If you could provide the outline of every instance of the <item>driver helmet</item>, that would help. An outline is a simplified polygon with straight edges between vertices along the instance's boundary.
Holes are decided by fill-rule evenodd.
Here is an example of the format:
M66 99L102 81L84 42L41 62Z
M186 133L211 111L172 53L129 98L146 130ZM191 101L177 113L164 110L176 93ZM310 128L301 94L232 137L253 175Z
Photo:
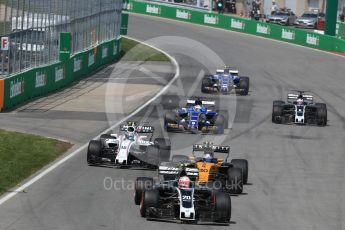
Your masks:
M304 102L303 95L299 95L296 102L297 102L297 105L303 105Z
M135 128L131 126L129 128L128 126L127 132L125 134L126 139L129 140L134 141L135 137L134 130L135 132Z
M202 101L200 99L196 99L195 102L194 109L196 110L200 110L202 107Z
M204 142L204 160L207 162L211 162L213 158L213 154L214 156L213 151L214 153L213 147L213 143L211 142Z
M191 184L191 181L189 177L187 176L183 176L179 178L178 183L178 187L181 188L189 188Z

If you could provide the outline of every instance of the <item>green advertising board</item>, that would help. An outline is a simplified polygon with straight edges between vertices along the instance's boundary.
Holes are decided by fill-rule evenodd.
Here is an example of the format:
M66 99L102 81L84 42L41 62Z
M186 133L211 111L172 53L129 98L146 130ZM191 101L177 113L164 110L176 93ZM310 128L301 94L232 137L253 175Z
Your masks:
M274 24L269 24L265 22L260 22L236 16L225 15L186 7L182 7L168 4L129 0L126 5L127 11L132 12L166 18L203 25L240 32L253 35L300 45L322 50L329 51L342 52L339 50L344 50L343 41L333 36L329 36L301 29L286 27Z

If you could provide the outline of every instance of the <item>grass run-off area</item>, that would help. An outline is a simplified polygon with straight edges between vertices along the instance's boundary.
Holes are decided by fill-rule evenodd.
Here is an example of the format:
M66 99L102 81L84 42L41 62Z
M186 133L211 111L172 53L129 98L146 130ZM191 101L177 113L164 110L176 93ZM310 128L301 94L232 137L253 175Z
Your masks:
M23 180L60 156L66 152L72 145L68 143L48 138L40 137L40 136L0 130L0 194L7 192L11 188L19 183Z
M164 54L155 49L150 47L143 44L141 44L133 40L126 38L123 37L121 47L122 45L121 53L122 57L121 61L170 61L170 59Z
M15 132L5 131L0 129L0 195L5 193L22 181L45 166L50 163L63 154L72 146L70 143L63 142L56 140L39 136ZM122 51L121 49L122 60L127 61L170 61L168 57L162 53L152 48L127 38L122 38Z

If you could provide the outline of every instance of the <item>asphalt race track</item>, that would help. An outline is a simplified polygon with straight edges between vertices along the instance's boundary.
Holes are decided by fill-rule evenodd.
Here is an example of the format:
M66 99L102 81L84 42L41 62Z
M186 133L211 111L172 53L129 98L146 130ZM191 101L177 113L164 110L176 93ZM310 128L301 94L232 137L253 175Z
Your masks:
M245 188L245 193L232 199L232 223L228 226L201 226L147 221L139 217L139 209L134 204L131 183L138 175L154 176L155 172L124 170L87 166L85 150L51 172L26 190L0 206L0 229L53 230L84 229L113 229L171 230L180 229L237 229L288 230L292 229L305 230L342 230L345 225L345 170L345 133L344 58L305 48L220 30L150 17L130 14L129 36L155 44L176 58L180 66L180 77L166 94L136 116L133 120L141 118L154 124L159 134L162 117L162 108L174 107L190 95L201 95L198 76L223 63L238 67L241 74L250 76L251 88L249 97L213 96L232 116L226 135L216 136L203 136L187 134L169 134L173 145L173 152L188 154L192 143L209 140L231 146L231 156L249 159L249 184ZM285 99L287 92L292 89L310 90L317 96L314 100L327 103L329 123L327 127L276 125L271 123L272 100ZM116 187L120 187L123 179L124 189L109 188L112 182L116 182ZM91 138L98 134L99 129L86 134Z

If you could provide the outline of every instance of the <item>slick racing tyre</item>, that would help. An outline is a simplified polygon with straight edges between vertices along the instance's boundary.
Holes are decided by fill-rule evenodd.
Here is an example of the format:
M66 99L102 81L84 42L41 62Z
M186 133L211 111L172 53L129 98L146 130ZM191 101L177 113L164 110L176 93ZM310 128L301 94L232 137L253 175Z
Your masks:
M218 115L215 119L214 126L218 127L217 128L217 132L215 133L220 134L224 134L225 124L225 120L223 115Z
M272 123L275 123L280 124L281 122L281 118L283 115L283 106L284 102L282 101L275 101L273 102L272 117Z
M207 87L211 87L212 85L212 81L207 77L205 77L202 81L201 88L201 92L204 93L210 93L210 90L207 89Z
M148 217L147 214L147 209L151 207L156 208L158 207L160 195L159 197L159 191L154 189L152 190L147 190L142 193L140 204L140 213L142 217Z
M91 165L100 163L101 158L102 146L102 142L99 140L91 140L89 143L87 153L87 163Z
M166 113L164 117L164 127L166 131L170 131L170 128L168 128L168 123L175 124L177 124L177 118L175 113L171 111L170 111Z
M249 89L249 77L240 77L240 80L239 87L242 91L241 90L240 95L244 96L248 95Z
M242 169L232 167L228 169L227 173L228 179L227 177L227 182L226 186L228 191L232 194L241 194L243 191L243 180Z
M215 206L215 211L219 214L217 215L219 218L213 221L221 223L229 223L231 218L231 199L229 194L222 192L218 192L214 194Z
M247 184L248 178L248 161L245 159L233 159L232 158L231 163L233 166L233 167L241 169L243 177L243 184Z
M182 155L175 155L173 156L172 157L172 162L177 163L186 162L190 162L190 160L188 156Z
M160 151L159 156L160 159L159 160L160 162L169 161L170 157L171 149L171 143L169 138L156 138L154 141L154 145L158 147Z
M141 197L143 192L146 190L151 189L153 186L153 182L154 184L153 178L147 177L138 177L135 182L135 186L134 199L135 204L138 205L140 204Z
M326 126L327 124L327 108L326 104L322 103L317 103L315 104L317 108L317 116L316 114L317 124L319 126Z

